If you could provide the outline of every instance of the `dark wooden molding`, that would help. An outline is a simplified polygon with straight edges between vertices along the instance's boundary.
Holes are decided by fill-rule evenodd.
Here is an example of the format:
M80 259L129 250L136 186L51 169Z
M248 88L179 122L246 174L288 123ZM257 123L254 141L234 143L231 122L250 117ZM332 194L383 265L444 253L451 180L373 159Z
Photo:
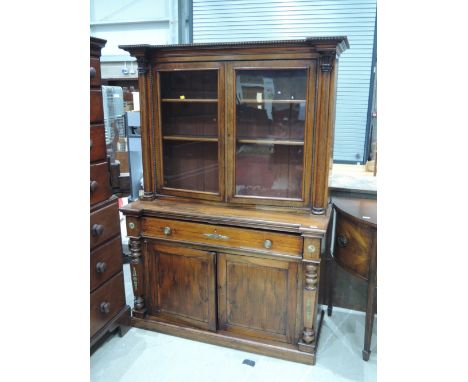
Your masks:
M322 72L331 72L331 71L333 67L336 55L336 53L331 53L323 55L322 55L320 59L320 67Z

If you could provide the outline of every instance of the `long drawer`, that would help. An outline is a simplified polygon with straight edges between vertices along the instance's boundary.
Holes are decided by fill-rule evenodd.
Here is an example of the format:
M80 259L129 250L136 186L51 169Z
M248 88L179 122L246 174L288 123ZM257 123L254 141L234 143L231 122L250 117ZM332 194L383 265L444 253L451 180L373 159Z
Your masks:
M90 263L90 290L92 291L97 288L122 269L122 258L121 237L118 236L91 252Z
M106 155L105 130L104 125L94 125L90 126L90 161L93 162L106 159Z
M107 199L112 195L112 191L110 183L110 179L109 172L108 163L109 162L105 161L100 163L95 164L91 164L90 169L90 203L93 204L103 201Z
M91 294L90 301L90 321L91 325L90 330L91 337L108 322L122 309L125 304L125 298L124 285L123 272L120 272Z
M92 213L90 219L90 229L91 233L90 238L90 245L91 249L105 242L120 233L120 223L117 199L115 202Z
M103 120L103 103L101 90L91 90L90 93L90 122L93 123L98 122L102 122Z
M277 233L259 230L220 226L198 223L156 218L149 218L147 217L142 219L142 233L146 236L170 240L220 246L238 249L249 250L255 250L264 252L296 256L302 256L302 239L299 235ZM127 222L127 230L131 235L131 228Z

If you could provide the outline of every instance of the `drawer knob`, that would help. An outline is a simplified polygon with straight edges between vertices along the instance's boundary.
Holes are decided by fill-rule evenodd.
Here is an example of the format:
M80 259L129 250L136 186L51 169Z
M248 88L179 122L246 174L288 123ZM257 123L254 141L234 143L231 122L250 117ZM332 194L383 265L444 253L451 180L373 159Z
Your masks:
M106 314L108 314L110 311L110 303L108 302L102 302L100 305L100 309L101 313Z
M96 69L94 67L90 67L90 78L94 78L96 75Z
M307 251L310 253L314 253L316 251L316 247L312 244L310 244L309 246L308 244Z
M172 229L169 227L167 226L163 228L163 233L167 236L172 234Z
M337 236L337 241L338 245L342 248L346 247L348 243L348 238L343 234L341 234Z
M102 234L104 230L104 226L100 224L94 224L92 227L92 235L94 236L98 236L102 235Z
M90 192L92 193L96 191L98 187L98 182L93 180L94 181L90 181Z
M107 269L107 264L104 262L98 262L96 265L96 271L99 273L104 273Z
M267 240L264 241L264 246L266 249L270 249L272 246L272 241L267 239Z

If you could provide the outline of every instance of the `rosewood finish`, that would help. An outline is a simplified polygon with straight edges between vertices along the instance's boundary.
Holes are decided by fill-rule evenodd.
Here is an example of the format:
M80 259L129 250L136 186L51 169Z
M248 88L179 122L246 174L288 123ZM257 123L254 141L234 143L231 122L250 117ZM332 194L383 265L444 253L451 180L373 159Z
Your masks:
M90 42L90 98L91 102L90 115L90 213L90 342L91 348L107 333L118 329L121 336L130 328L130 309L125 303L125 297L122 266L122 255L120 229L120 223L117 198L112 194L109 171L109 163L106 157L106 149L101 88L100 61L101 50L107 41L91 37Z
M147 45L120 46L137 59L139 77L144 197L120 209L125 215L132 257L131 272L135 299L131 317L134 326L310 364L315 364L320 328L317 300L321 260L330 214L328 195L328 175L332 146L335 94L338 56L349 46L346 37L322 37L301 40L161 46Z

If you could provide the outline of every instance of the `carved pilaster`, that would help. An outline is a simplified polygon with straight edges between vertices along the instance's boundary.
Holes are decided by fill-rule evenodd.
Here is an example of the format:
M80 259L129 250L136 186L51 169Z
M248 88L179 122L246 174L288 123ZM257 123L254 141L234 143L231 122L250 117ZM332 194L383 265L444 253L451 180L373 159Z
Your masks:
M148 61L145 56L138 56L137 58L136 56L138 67L138 74L140 75L144 75L147 73L148 67Z
M144 292L143 263L141 253L141 243L140 239L130 238L129 247L131 254L132 259L130 263L131 275L133 289L134 295L134 303L133 316L143 317L146 311L145 306Z
M320 57L320 67L322 72L331 72L332 68L333 68L333 64L336 54L335 52L332 53L328 53Z

